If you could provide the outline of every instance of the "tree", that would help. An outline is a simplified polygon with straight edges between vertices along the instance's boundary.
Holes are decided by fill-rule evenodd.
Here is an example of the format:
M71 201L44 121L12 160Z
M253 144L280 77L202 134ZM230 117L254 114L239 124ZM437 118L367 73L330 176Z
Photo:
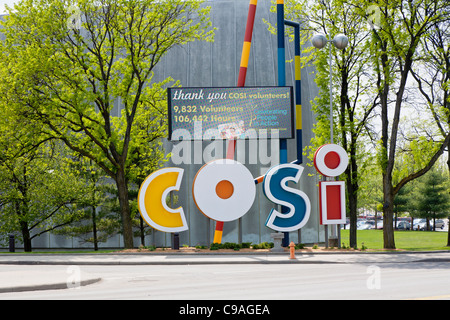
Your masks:
M329 39L340 33L345 33L349 40L349 44L342 52L332 46L334 69L333 73L336 96L333 100L333 126L336 131L336 138L349 155L349 164L345 172L350 222L350 246L357 247L357 234L358 196L361 176L360 167L366 165L362 155L367 155L365 144L361 142L368 129L371 118L378 101L378 96L373 90L374 81L369 72L369 65L365 62L369 58L367 49L370 29L366 21L355 8L353 1L346 1L337 0L329 2L319 1L316 5L316 10L309 11L318 13L309 17L313 25L319 26L319 30L327 35ZM329 83L329 64L327 50L322 50L316 64L317 72L316 81L321 92L320 96L313 105L314 110L318 117L318 123L315 127L316 140L323 142L323 136L329 135Z
M448 134L450 125L450 21L442 21L434 27L425 40L421 42L424 57L417 68L413 69L412 74L418 85L418 87L426 104L431 112L436 125L442 138ZM447 160L447 167L450 174L450 153ZM450 228L448 234L447 246L450 246Z
M376 161L373 160L374 156L367 155L372 158L364 168L361 173L361 181L359 193L358 202L360 208L364 208L376 213L375 219L377 219L377 213L382 210L380 207L382 200L381 175L379 171L379 167L376 165Z
M207 30L209 26L209 8L201 8L201 0L165 0L161 1L143 0L21 0L10 12L2 26L6 39L0 48L6 58L1 64L5 78L3 89L14 98L15 107L20 109L23 120L39 123L42 127L42 134L63 141L67 147L92 161L114 180L118 191L125 248L133 248L132 220L128 196L128 187L130 168L133 164L133 155L149 146L151 142L166 136L166 107L164 87L170 80L152 84L153 71L163 55L174 46L197 40L211 40L213 33ZM137 129L137 123L148 123L147 131L143 132ZM120 113L116 117L111 114L115 104L120 104Z
M445 185L446 179L438 169L434 169L425 175L423 181L419 186L414 203L415 203L419 217L427 219L427 230L430 230L429 220L433 218L433 231L435 231L435 220L438 218L443 218L447 216L450 205L448 191L446 184Z
M83 180L86 187L86 196L78 202L81 212L79 219L59 229L54 233L79 238L81 243L92 243L97 252L99 243L107 241L108 238L118 233L120 229L120 224L117 218L121 215L116 210L112 211L108 205L108 197L107 193L110 184L100 170L89 161L83 161L83 158L77 157L71 157L69 161L71 170L77 173L82 182Z
M356 227L358 207L358 195L360 184L360 166L364 166L365 162L361 155L366 155L365 145L361 141L368 129L370 121L377 103L377 95L372 85L374 81L369 70L370 65L365 62L369 59L367 49L370 30L366 20L359 12L353 1L335 0L314 2L302 1L294 1L286 4L286 12L290 20L306 22L302 25L305 33L322 32L331 40L337 33L345 33L349 40L348 46L342 52L330 44L332 48L333 70L333 89L334 95L332 99L333 116L334 142L342 145L349 155L349 164L346 170L345 174L350 222L350 246L356 247L357 243ZM321 93L312 103L312 108L316 116L316 122L313 130L316 136L311 140L310 158L319 146L329 142L331 133L330 124L329 52L327 47L312 53L309 57L304 57L305 62L313 57L316 70L315 80ZM310 48L304 51L309 52Z
M422 140L418 147L428 146L425 150L428 157L422 157L420 163L416 164L412 170L394 180L394 168L396 163L398 148L400 116L405 100L406 89L413 65L419 54L418 46L421 40L440 22L448 19L448 2L439 0L410 1L399 0L395 1L377 1L378 27L372 29L372 53L375 74L377 78L377 85L381 106L381 139L379 162L382 170L383 182L383 232L384 248L391 249L395 248L393 221L394 198L401 188L411 181L426 173L431 168L448 145L450 138L448 133L442 141ZM395 90L395 94L391 93Z
M0 163L1 174L0 179L0 229L4 234L19 233L19 238L23 243L25 252L32 252L32 239L38 237L44 233L53 231L77 220L80 216L79 204L86 195L86 187L71 170L60 154L46 145L41 145L40 147L24 155L8 158L7 154L2 155Z
M78 204L85 195L85 185L76 173L72 171L68 161L67 150L55 140L40 134L40 128L30 123L24 123L8 97L4 95L0 101L0 111L2 115L0 119L0 170L0 230L3 235L16 234L23 243L25 252L32 251L32 239L38 237L47 232L52 232L78 219L79 215Z

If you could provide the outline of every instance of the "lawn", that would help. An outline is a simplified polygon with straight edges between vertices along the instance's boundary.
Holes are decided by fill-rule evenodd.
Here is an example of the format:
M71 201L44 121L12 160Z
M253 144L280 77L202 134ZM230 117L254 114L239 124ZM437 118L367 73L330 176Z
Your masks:
M423 251L446 250L450 250L450 247L446 247L448 234L447 232L410 231L395 231L394 236L396 248L399 249L411 251ZM367 249L383 249L383 230L357 230L357 244L358 248L362 248L362 242ZM341 243L347 247L349 244L349 230L341 230Z

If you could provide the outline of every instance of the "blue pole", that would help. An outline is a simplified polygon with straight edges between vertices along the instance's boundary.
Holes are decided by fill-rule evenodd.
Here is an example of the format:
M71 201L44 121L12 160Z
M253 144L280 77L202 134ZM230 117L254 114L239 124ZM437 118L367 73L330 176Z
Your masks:
M294 35L295 57L295 91L296 113L296 125L297 147L297 159L296 163L301 165L302 161L302 151L303 147L302 140L302 115L301 80L301 65L300 58L301 54L300 39L300 24L296 22L285 20L285 24L289 26L294 27Z
M286 86L285 58L285 53L284 30L284 0L277 0L277 29L278 51L278 86Z
M278 59L278 86L285 86L286 84L285 57L285 52L284 29L284 0L277 0L277 25ZM287 139L280 139L280 164L287 163L288 158L287 155ZM284 247L288 246L289 242L289 233L284 231L283 245ZM287 208L282 206L281 210L283 213L288 211Z

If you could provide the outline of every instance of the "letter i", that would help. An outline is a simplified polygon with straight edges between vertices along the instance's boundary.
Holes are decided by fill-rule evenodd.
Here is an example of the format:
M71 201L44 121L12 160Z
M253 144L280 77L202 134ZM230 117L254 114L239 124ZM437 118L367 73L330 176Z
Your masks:
M320 222L322 225L333 224L345 224L346 220L345 213L345 181L323 181L319 183ZM314 156L314 164L318 172L323 175L329 177L336 177L344 172L348 165L348 156L345 150L340 146L333 144L329 144L319 147Z

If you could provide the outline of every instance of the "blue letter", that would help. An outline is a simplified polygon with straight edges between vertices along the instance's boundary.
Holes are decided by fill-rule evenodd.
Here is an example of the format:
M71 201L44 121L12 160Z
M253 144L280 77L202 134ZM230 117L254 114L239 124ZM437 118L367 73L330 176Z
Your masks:
M287 163L271 168L265 175L263 183L263 191L265 195L270 201L288 208L289 212L282 213L272 208L265 225L274 230L282 232L288 232L297 230L304 226L307 222L309 218L311 205L308 197L303 191L286 186L289 180L298 183L304 167L298 165Z

